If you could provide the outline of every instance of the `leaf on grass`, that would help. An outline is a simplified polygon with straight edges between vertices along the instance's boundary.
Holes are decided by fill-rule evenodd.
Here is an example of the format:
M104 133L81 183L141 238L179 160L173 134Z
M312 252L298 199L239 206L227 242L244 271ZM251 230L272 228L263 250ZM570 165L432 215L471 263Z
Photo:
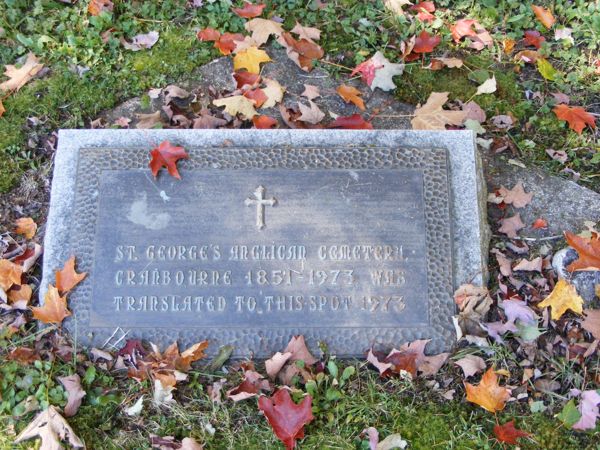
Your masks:
M436 17L432 14L436 9L434 3L431 1L422 1L415 5L410 7L410 11L417 11L417 17L420 21L425 22L432 22Z
M291 353L290 361L293 362L298 361L302 361L309 366L314 364L318 361L311 353L306 345L305 339L303 335L296 335L291 338L289 342L284 351L284 353Z
M409 0L384 0L384 4L385 8L395 14L400 16L404 16L405 14L403 7L407 5L412 5L412 2Z
M600 340L600 309L588 309L584 310L585 318L581 325L587 331L593 335L594 339Z
M238 402L258 395L262 391L270 391L271 387L269 381L265 379L260 373L252 370L246 370L244 373L244 379L238 386L232 389L227 392L227 397L235 402Z
M537 49L540 49L542 44L546 40L537 30L528 30L524 32L524 38L523 40L525 44L529 46L533 46Z
M10 261L5 259L0 259L0 289L7 291L14 285L21 285L21 278L23 271L21 266Z
M580 419L573 425L573 429L580 430L590 430L596 428L596 421L599 416L600 393L595 390L588 390L581 393L581 400L578 408L581 415Z
M278 42L286 48L287 55L293 61L303 70L308 72L312 70L314 66L314 61L321 59L324 55L323 49L317 44L311 40L307 39L301 39L297 40L289 33L284 32L278 40Z
M489 368L483 376L479 385L477 386L464 382L467 396L467 401L477 404L488 411L494 413L503 409L510 396L510 390L499 385L498 382L497 376L493 368Z
M62 417L54 406L50 405L48 409L38 414L34 420L18 435L14 442L16 444L20 443L26 440L37 437L41 438L41 449L48 450L58 450L62 448L61 441L67 441L71 447L83 449L84 445L64 418Z
M600 234L593 232L589 239L576 235L567 231L565 233L565 237L568 244L577 251L578 259L567 266L567 270L571 272L579 270L596 269L600 269Z
M543 58L539 58L536 62L537 68L540 73L546 80L553 81L557 78L558 72L547 59Z
M19 69L14 65L6 65L4 75L8 77L9 79L0 84L0 91L7 92L18 91L28 82L44 67L33 53L29 53L25 62Z
M256 18L247 22L244 26L247 31L252 33L252 38L258 46L265 44L271 35L281 36L284 30L281 24L272 20Z
M244 2L244 6L241 8L232 8L232 11L239 16L245 18L253 18L261 15L263 11L267 4L253 4L249 2Z
M364 111L365 109L364 100L359 97L363 94L360 91L352 86L341 84L335 91L343 98L346 103L350 103L351 102L355 105L361 110Z
M551 307L551 316L552 320L559 320L568 309L580 315L583 313L583 299L578 294L575 287L567 281L561 278L556 284L552 293L536 306L540 308Z
M440 57L436 58L432 58L431 61L430 66L426 67L432 70L440 70L444 67L453 68L458 68L462 67L464 63L462 59L453 57Z
M517 232L526 226L522 221L519 212L512 217L506 218L500 220L500 227L498 231L507 235L508 237L513 238L517 237Z
M133 51L139 51L145 49L149 49L153 47L158 41L160 36L158 31L152 31L146 34L141 34L134 36L131 43L127 42L124 38L121 38L121 42L124 48Z
M351 73L351 77L360 72L362 80L374 91L377 87L386 92L387 91L395 89L395 85L393 81L393 77L402 74L404 69L404 64L396 63L391 63L379 50L371 58L356 66Z
M445 125L461 125L464 121L467 114L463 111L451 111L443 110L442 107L448 100L448 92L437 93L432 91L426 103L415 110L414 117L411 121L413 129L432 130L445 130Z
M453 39L457 44L463 37L468 37L471 42L468 46L477 50L482 50L485 46L492 47L493 45L493 39L489 33L477 20L471 19L460 19L453 25L450 28Z
M254 103L242 95L238 95L234 96L213 100L213 104L216 106L225 106L225 112L235 117L237 114L241 114L244 119L250 120L254 116L258 115L254 107Z
M573 399L571 399L564 405L562 411L558 414L556 416L566 427L570 428L581 419L581 413L577 408Z
M402 450L406 448L408 444L407 440L402 439L401 435L396 433L397 434L392 434L387 436L386 438L379 442L375 448L375 450L389 450L398 449Z
M177 168L177 161L181 159L188 159L189 156L183 147L174 146L168 141L162 141L157 148L152 149L150 153L151 159L149 163L150 168L154 177L157 177L158 173L162 167L166 167L169 174L178 179L182 179Z
M228 55L235 50L237 46L240 41L244 41L244 35L237 33L223 33L215 43L214 46L216 48L224 55Z
M332 122L327 126L330 128L355 129L367 129L372 130L373 126L370 122L365 120L360 114L354 114L350 116L342 116L338 117Z
M309 394L298 404L293 402L287 389L280 389L270 398L265 396L261 396L258 401L259 408L265 415L275 434L284 444L287 450L293 450L296 445L296 439L300 439L304 437L304 426L312 421L314 418L312 414L312 398Z
M570 128L580 135L587 124L591 129L596 129L595 119L593 115L587 112L581 107L571 107L563 104L559 104L553 108L553 110L558 119L568 122Z
M8 354L7 359L10 360L19 362L21 364L27 365L33 362L33 361L40 360L40 356L34 349L26 347L17 347Z
M30 216L25 218L21 218L16 220L15 225L16 223L15 233L23 235L28 239L33 238L37 230L37 225Z
M265 78L264 80L265 86L263 89L263 91L267 97L267 101L263 104L262 108L269 108L273 107L282 100L286 89L282 87L279 82L273 79Z
M253 46L245 50L238 52L233 59L234 70L237 71L241 69L246 69L249 73L260 74L260 64L262 63L272 61L265 51Z
M274 128L278 125L278 121L276 119L269 116L263 115L259 115L261 116L254 116L252 119L253 125L254 123L255 128L260 129L269 129Z
M466 355L466 356L454 362L459 366L462 370L464 374L465 378L472 376L482 371L486 368L486 364L482 357L471 355Z
M434 48L438 46L441 41L441 37L435 36L430 35L427 31L424 30L417 36L413 50L414 53L428 53L433 52Z
M68 417L74 416L78 410L86 393L81 386L81 381L79 375L74 374L69 376L58 377L58 379L65 389L67 393L67 403L64 409L65 416Z
M531 435L524 431L515 428L514 423L514 419L502 425L496 424L494 427L493 431L496 438L499 442L505 443L513 445L518 445L517 439L523 437L528 437Z
M56 287L61 294L64 294L70 291L86 277L87 273L83 272L78 274L75 269L75 257L73 254L66 262L62 269L59 271L55 271L56 281Z
M218 30L208 27L198 31L196 37L201 41L216 41L220 38L221 34Z
M478 87L476 92L475 95L490 94L496 91L497 87L495 76L491 76L493 77L488 79L479 86Z
M556 20L551 11L541 6L533 5L531 7L538 20L548 29L552 27L556 21Z
M50 323L59 324L67 317L71 315L71 313L67 307L66 297L60 297L58 289L50 284L45 295L43 305L40 307L32 307L33 317L38 320L44 323Z
M303 27L300 23L296 22L295 26L291 31L291 33L297 34L299 38L309 40L319 40L321 32L319 29L312 27Z
M112 0L91 0L88 6L87 10L89 14L93 16L97 16L104 12L112 12L114 7Z
M0 100L0 117L4 116L3 115L6 111L6 110L3 104L1 98Z
M277 352L269 359L265 361L265 366L267 374L271 379L275 379L275 378L290 358L291 358L292 354L291 352L284 352L286 353Z
M517 208L522 208L528 205L532 200L533 196L533 192L526 193L523 185L522 181L518 181L516 185L511 189L507 189L502 185L498 192L502 199L505 204L510 204Z

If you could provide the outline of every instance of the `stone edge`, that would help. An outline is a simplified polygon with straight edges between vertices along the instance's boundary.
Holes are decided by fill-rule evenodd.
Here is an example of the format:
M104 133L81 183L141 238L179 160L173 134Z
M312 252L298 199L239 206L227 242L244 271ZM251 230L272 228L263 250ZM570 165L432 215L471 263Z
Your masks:
M443 147L448 150L451 186L451 211L453 235L454 287L471 282L478 284L487 282L486 260L489 241L489 231L487 226L486 201L487 194L474 134L471 130L458 131L372 130L241 130L218 129L208 130L60 130L53 174L50 207L44 243L43 276L39 294L42 302L49 283L54 283L54 271L62 266L68 257L70 220L75 200L75 184L79 150L83 148L100 147L146 146L150 148L165 140L184 146L222 146L230 141L237 146L267 147L276 146L317 146L323 142L324 133L328 135L327 142L356 147L396 146L423 148Z

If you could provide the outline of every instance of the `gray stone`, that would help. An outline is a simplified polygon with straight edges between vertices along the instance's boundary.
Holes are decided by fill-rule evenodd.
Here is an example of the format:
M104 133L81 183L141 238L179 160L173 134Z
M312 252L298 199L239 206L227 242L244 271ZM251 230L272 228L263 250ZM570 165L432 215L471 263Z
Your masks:
M69 297L74 316L64 324L85 345L99 345L114 334L116 340L123 333L163 343L178 339L184 344L207 337L217 345L235 344L237 355L267 356L283 347L292 334L304 334L313 349L320 338L327 342L332 352L342 355L358 355L372 345L392 346L418 338L432 338L431 351L447 349L453 341L453 289L468 281L482 282L486 274L487 237L481 200L485 195L472 132L272 130L62 130L59 136L46 237L42 287L53 281L53 272L74 252L81 268L91 274ZM178 263L147 261L137 247L127 264L117 260L128 254L126 247L117 252L115 247L131 241L144 248L158 244L156 235L168 245L190 245L196 229L210 234L229 246L246 244L251 239L266 245L275 240L301 245L331 245L344 236L374 238L386 244L393 239L394 226L414 258L415 271L398 291L407 298L390 302L405 303L406 315L366 314L324 314L314 321L307 321L308 312L294 315L279 314L271 319L254 315L223 315L218 319L173 314L151 318L119 313L129 300L114 301L112 314L93 303L105 300L105 295L124 296L119 284L127 277L118 270L177 269ZM161 173L155 182L147 167L149 147L165 140L184 146L192 157L179 163L183 181L178 181ZM373 299L386 293L385 289L361 286L325 290L327 297L357 295ZM306 215L314 208L320 208L318 217L328 217L330 222L310 229ZM254 210L254 198L276 198L278 204ZM262 262L242 265L245 269L273 271L274 265ZM362 278L377 265L363 261L356 266ZM322 195L322 203L302 197L302 188ZM355 207L353 221L344 216L344 200ZM268 295L265 290L239 287L242 294ZM239 197L249 205L238 205L231 214L231 203ZM265 193L254 192L263 179L268 181ZM220 308L219 299L203 304L207 308ZM400 197L406 199L396 210L390 201ZM271 240L266 233L277 231L281 225L281 234ZM213 288L206 291L214 297L223 290ZM312 295L314 291L302 288L300 295ZM226 286L226 296L234 296L234 290ZM228 170L237 170L244 175L234 177ZM205 208L197 196L207 197ZM248 300L241 300L242 307L248 309ZM428 298L425 309L418 304ZM267 227L259 231L262 219ZM187 295L198 295L192 288Z

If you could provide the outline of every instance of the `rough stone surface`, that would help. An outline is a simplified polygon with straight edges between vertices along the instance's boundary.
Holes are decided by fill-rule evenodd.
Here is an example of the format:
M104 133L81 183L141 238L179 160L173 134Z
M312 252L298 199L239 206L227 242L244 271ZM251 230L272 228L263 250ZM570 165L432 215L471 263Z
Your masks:
M471 132L351 131L275 130L134 130L127 131L109 130L81 131L65 130L60 133L56 162L50 214L45 244L44 277L42 287L52 280L53 269L60 266L84 236L70 234L77 192L75 188L77 167L84 162L80 156L100 151L104 148L124 148L135 149L141 155L145 153L149 142L156 143L166 139L190 149L198 149L218 156L220 151L225 153L231 149L248 147L253 149L286 148L323 148L323 142L338 147L364 149L383 147L390 148L442 148L447 149L450 181L450 213L454 239L452 246L454 265L453 287L477 278L482 279L485 273L486 237L481 223L485 221L480 201L481 178L477 169L477 160ZM240 348L242 352L251 348L264 355L277 350L276 346L267 346L260 339ZM284 332L277 335L276 343L282 346L290 334ZM438 318L448 321L452 312L440 308ZM85 323L71 323L70 330L76 330L81 326L81 333L85 329ZM191 161L182 161L182 171L189 165ZM310 341L314 346L317 336L311 336ZM384 339L392 340L392 335L384 335ZM451 303L451 287L447 294ZM340 347L338 353L344 354L344 349ZM79 340L86 341L82 333ZM410 338L417 338L419 334L413 334ZM378 342L373 334L373 343ZM451 333L451 327L444 329ZM299 328L292 332L302 332ZM129 161L124 152L125 161Z

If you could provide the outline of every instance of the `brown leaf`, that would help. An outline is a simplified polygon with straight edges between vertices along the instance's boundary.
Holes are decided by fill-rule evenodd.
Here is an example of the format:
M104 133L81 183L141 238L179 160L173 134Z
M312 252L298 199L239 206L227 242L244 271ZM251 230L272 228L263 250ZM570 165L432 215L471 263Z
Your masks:
M465 378L472 376L478 373L486 368L486 363L481 357L473 355L466 355L466 356L454 362L459 366L462 370L464 374Z
M254 116L252 119L253 125L254 123L255 128L260 129L269 129L273 128L277 126L278 122L276 119L269 116L263 115L259 115L261 116Z
M66 297L60 297L58 289L51 285L50 284L44 298L44 304L40 307L32 307L33 317L38 320L44 323L52 323L59 324L67 317L71 315L71 313L67 307Z
M64 387L68 396L66 405L64 411L66 417L74 416L77 412L81 404L83 397L85 397L86 393L81 386L81 381L79 375L74 374L69 376L59 377L58 379Z
M515 428L513 419L512 420L502 425L496 424L494 427L493 431L496 438L499 442L505 443L513 445L518 445L517 439L521 437L529 437L530 434L521 430Z
M499 193L503 198L504 203L508 204L512 204L516 208L520 208L524 207L530 203L533 197L533 192L525 193L522 181L518 181L516 185L510 190L507 189L503 186L499 189Z
M513 216L509 218L505 218L500 220L501 225L498 231L507 235L508 237L513 238L517 237L517 232L521 229L525 227L525 225L522 221L519 212Z
M491 413L495 413L500 410L504 409L506 401L510 398L510 390L498 384L497 376L493 368L489 368L483 376L479 385L477 386L464 382L467 396L467 401L477 404Z
M104 12L109 12L113 11L114 6L111 0L91 0L88 6L88 13L93 16L97 16Z
M227 397L235 402L241 401L258 395L262 391L270 391L271 387L269 381L264 379L262 375L255 371L251 370L246 370L244 374L244 378L241 384L227 392Z
M570 272L581 270L585 270L591 268L600 269L600 233L592 233L589 239L584 238L567 231L565 233L565 237L568 244L577 251L578 259L571 263L566 269Z
M7 359L19 362L21 364L27 365L36 360L40 360L39 354L33 349L25 347L17 347L11 351L8 355Z
M600 309L587 309L582 312L584 312L585 318L581 324L583 328L587 331L592 334L595 339L600 340Z
M284 30L281 24L272 20L257 18L247 21L244 26L247 31L252 33L252 38L258 47L266 43L271 35L274 35L278 37L284 32Z
M463 111L448 111L441 109L448 99L448 92L444 92L440 93L432 92L425 104L416 108L413 119L411 120L412 128L419 130L445 130L446 125L461 125L464 121L467 114Z
M56 287L61 294L69 292L87 276L87 273L77 273L75 270L75 257L73 254L67 261L64 266L61 270L55 272L56 278Z
M532 5L531 7L534 13L540 22L548 29L552 28L556 20L550 10L540 6Z
M284 32L278 41L285 47L286 47L288 56L302 69L308 72L312 70L314 66L314 60L320 60L324 55L324 51L320 46L311 40L303 39L298 40L294 39L290 33Z
M21 266L14 263L8 260L4 259L0 259L0 289L7 291L14 285L21 286L21 278L23 271Z
M62 417L54 406L50 405L48 409L38 414L34 420L17 436L14 443L18 444L26 440L37 437L41 438L41 445L40 450L57 450L62 449L61 441L67 441L72 448L84 448L84 444L77 436L64 418Z
M25 218L21 218L16 221L16 226L15 233L24 235L28 239L32 239L37 231L37 225L32 218L27 217Z
M313 40L319 40L321 32L319 29L312 27L305 27L296 22L295 26L291 31L291 33L294 33L299 36L300 39Z
M315 364L318 360L311 354L306 345L304 335L298 335L292 337L290 341L286 347L283 353L291 353L290 361L293 362L300 360L304 362L308 366Z
M253 4L249 2L245 1L243 8L232 8L232 11L239 16L245 18L251 18L256 17L261 15L263 11L267 4Z
M43 68L43 63L42 65L33 53L29 53L25 62L22 67L17 69L15 65L6 65L4 74L10 79L0 84L0 91L8 92L17 91L19 90L28 82Z
M8 292L8 301L15 307L19 309L26 309L27 306L32 296L32 288L27 284L23 284L20 286L13 286Z
M301 95L309 99L309 100L313 100L316 98L321 96L319 89L317 86L304 84L304 88L305 88Z
M424 30L417 36L413 50L414 53L428 53L433 52L434 48L438 46L441 41L441 37L435 36L430 35L427 31Z
M336 90L339 95L343 98L346 103L352 102L355 105L361 110L364 111L365 109L364 100L359 97L363 94L359 90L352 86L341 84Z
M136 127L138 129L151 129L162 123L160 111L155 111L157 112L147 114L139 113L135 114L138 120Z
M325 115L319 108L315 103L309 100L309 105L308 107L302 103L298 103L298 106L301 113L297 120L313 124L317 124L321 122L325 116Z
M265 361L266 371L269 378L274 379L278 374L283 367L292 356L292 352L280 353L282 352L277 352L269 359Z

